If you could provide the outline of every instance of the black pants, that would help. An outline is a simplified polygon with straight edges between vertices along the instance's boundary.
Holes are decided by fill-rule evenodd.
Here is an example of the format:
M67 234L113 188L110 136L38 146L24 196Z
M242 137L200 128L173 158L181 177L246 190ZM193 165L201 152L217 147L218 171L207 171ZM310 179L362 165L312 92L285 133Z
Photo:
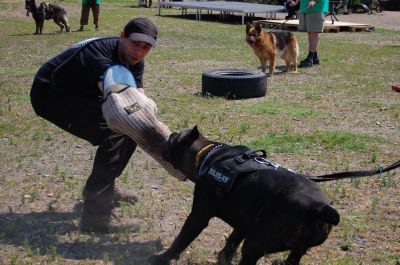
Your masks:
M293 20L294 16L299 9L300 5L301 4L298 4L294 6L289 6L288 4L287 8L288 12L287 18L292 18Z
M100 5L96 4L84 4L86 5L82 5L81 16L80 20L80 24L81 26L86 25L88 25L89 15L90 9L92 10L93 18L93 24L97 26L99 25L99 21Z
M97 96L84 96L68 89L60 90L53 88L49 79L51 72L45 65L41 69L35 78L31 91L31 102L36 114L49 121L66 131L78 137L86 140L98 147L95 157L92 171L86 183L85 191L95 191L103 188L114 182L116 178L120 175L126 166L136 147L136 143L130 138L123 134L117 134L109 129L103 116L101 107L101 103Z

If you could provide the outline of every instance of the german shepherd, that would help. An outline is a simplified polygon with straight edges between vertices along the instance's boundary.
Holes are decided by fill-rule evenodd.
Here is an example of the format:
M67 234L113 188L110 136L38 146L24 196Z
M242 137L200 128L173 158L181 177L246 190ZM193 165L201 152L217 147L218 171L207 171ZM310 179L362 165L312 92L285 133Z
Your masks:
M261 63L261 68L263 72L266 72L266 65L269 60L269 76L272 76L275 70L276 60L277 53L285 61L286 65L285 72L289 71L291 63L294 65L294 72L297 73L297 59L299 51L297 40L293 33L286 31L265 32L261 30L261 25L257 23L254 27L249 23L247 23L246 28L246 42L250 45L253 50L255 54L259 59Z
M46 20L53 19L54 23L56 23L60 28L60 32L62 32L64 28L68 32L70 31L70 27L68 23L68 19L67 18L65 9L57 5L50 3L42 2L37 8L35 0L25 0L26 17L30 15L28 14L32 12L32 16L35 20L36 28L35 34L42 34L45 19Z
M251 150L244 146L233 146L208 140L200 134L196 126L192 129L185 129L180 132L171 134L163 158L195 183L193 203L191 212L177 237L168 249L149 258L150 265L168 265L172 259L178 259L180 255L189 245L208 225L211 218L218 217L233 227L233 231L227 240L225 246L218 254L218 264L230 264L237 249L243 240L241 265L255 265L263 255L289 250L289 255L282 264L298 265L302 257L310 248L322 244L327 238L333 226L337 225L340 220L340 214L330 205L328 200L316 182L327 181L351 177L370 176L395 169L400 167L400 160L387 167L371 171L364 171L342 172L312 177L286 169L266 159L265 151L259 150Z

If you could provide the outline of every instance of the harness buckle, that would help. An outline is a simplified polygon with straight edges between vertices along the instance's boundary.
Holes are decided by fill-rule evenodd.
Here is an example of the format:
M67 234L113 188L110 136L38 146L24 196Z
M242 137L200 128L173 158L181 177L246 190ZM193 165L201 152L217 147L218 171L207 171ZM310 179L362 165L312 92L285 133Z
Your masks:
M267 166L271 166L274 167L275 170L279 168L280 166L281 165L272 162L263 157L255 157L254 160L255 161L260 164L263 164Z

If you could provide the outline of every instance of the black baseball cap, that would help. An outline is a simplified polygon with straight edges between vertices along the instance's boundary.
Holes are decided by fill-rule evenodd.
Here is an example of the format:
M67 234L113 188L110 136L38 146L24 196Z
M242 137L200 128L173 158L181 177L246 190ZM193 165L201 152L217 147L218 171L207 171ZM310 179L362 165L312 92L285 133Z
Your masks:
M129 38L135 41L142 41L146 42L150 44L154 47L156 45L157 35L157 27L153 22L146 18L142 17L138 17L133 19L128 22L124 28L124 33L126 38Z

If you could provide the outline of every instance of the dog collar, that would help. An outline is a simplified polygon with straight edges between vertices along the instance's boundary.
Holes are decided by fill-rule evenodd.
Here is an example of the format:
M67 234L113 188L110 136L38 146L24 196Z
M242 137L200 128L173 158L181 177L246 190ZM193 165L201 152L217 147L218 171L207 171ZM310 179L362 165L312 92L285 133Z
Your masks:
M208 150L210 148L213 146L214 146L214 144L210 144L204 147L197 153L196 158L195 164L196 168L198 168L200 161L200 160L203 156Z
M224 144L212 144L211 146L202 153L208 152L204 155L202 156L205 158L203 158L201 163L199 167L198 168L198 175L200 176L204 174L203 169L204 165L208 158L214 151L220 147L222 147L226 145ZM201 149L199 153L202 151ZM197 161L197 157L196 155L196 159ZM199 161L200 163L200 159L199 157ZM210 148L212 146L214 147ZM207 145L206 147L208 147Z

